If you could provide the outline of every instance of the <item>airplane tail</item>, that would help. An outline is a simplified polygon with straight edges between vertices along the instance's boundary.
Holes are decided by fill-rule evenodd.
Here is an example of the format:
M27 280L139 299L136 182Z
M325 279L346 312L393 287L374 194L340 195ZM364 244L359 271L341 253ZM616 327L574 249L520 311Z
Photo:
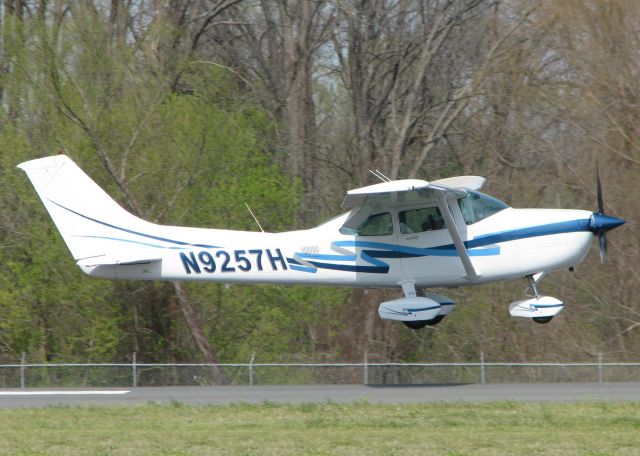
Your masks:
M114 253L112 248L107 248L106 241L124 237L150 224L127 212L88 176L66 155L56 155L24 162L17 166L28 174L27 175L62 236L74 259L79 263L89 261L101 262L100 258L104 259L106 265L111 262L106 258ZM121 254L127 254L123 247Z

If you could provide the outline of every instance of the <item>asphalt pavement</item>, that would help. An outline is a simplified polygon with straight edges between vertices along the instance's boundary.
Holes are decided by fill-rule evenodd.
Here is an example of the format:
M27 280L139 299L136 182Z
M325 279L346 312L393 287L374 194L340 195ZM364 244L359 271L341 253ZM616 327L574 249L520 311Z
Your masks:
M587 401L627 401L640 402L640 382L626 383L564 383L542 384L481 384L445 385L368 385L224 386L105 388L74 388L52 389L29 388L21 389L0 389L0 408L27 407L42 407L56 405L135 405L149 403L179 403L197 405L218 405L238 403L309 403L366 401L372 403L478 402L499 401L550 402Z

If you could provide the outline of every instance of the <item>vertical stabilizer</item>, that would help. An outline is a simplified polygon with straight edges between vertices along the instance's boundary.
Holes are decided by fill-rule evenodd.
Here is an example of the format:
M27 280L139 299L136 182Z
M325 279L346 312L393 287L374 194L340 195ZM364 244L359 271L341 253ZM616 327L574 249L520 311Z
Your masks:
M117 203L88 176L66 155L56 155L21 163L18 167L25 171L64 240L75 260L80 260L107 255L107 246L104 241L148 224L125 210Z

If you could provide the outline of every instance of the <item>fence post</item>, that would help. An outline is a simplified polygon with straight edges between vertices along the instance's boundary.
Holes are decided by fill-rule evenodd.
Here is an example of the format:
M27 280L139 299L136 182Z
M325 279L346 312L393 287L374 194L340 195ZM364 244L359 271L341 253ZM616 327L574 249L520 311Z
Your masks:
M603 373L602 368L603 370L602 361L602 353L598 353L598 383L603 383Z
M251 357L249 365L249 385L252 386L253 386L254 382L253 375L253 365L255 357L255 352L254 352Z
M485 374L485 364L484 353L482 350L480 353L480 380L481 384L485 384L486 379Z
M368 385L369 381L368 376L368 353L366 350L364 353L363 372L363 383L364 385Z
M21 356L20 375L20 386L21 388L25 388L25 364L26 356L25 352L22 352Z
M133 352L132 357L132 385L133 387L137 387L137 373L136 356L136 352Z

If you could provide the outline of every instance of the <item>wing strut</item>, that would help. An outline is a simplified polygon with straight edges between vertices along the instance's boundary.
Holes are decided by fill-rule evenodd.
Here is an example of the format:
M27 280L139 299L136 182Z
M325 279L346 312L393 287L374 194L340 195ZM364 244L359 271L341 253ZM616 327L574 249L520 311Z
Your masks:
M434 188L436 191L438 199L438 206L443 217L447 228L459 255L469 280L473 281L479 277L479 275L474 268L467 250L461 237L454 219L446 199L447 192L446 191Z

